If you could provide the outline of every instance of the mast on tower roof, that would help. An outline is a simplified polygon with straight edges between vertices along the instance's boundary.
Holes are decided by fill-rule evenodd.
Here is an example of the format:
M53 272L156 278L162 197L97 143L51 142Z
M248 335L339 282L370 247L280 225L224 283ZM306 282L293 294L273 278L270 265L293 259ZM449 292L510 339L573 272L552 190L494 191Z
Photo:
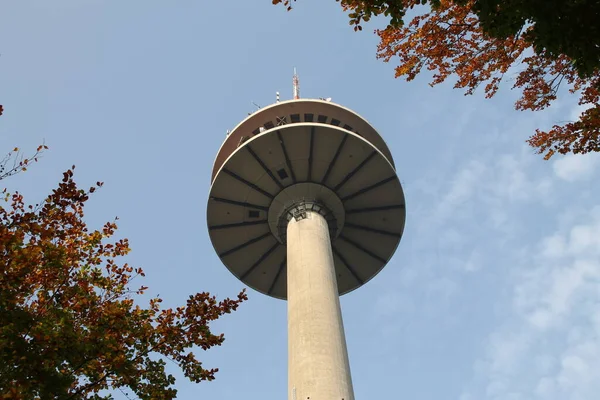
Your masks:
M293 98L295 99L299 99L300 97L299 78L296 71L296 69L294 66L293 85Z

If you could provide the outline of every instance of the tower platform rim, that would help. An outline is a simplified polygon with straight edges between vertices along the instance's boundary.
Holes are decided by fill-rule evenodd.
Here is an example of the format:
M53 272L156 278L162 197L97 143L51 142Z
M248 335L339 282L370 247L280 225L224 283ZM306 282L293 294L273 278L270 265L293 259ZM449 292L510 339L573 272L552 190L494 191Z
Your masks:
M219 161L221 154L230 143L230 138L233 139L238 133L237 131L251 120L262 114L267 114L274 109L296 104L316 104L322 106L336 108L346 113L359 120L369 128L374 137L370 138L371 144L382 147L382 151L392 165L395 166L392 154L382 136L379 132L366 118L349 108L335 102L318 99L302 98L282 101L273 103L261 108L257 111L249 114L232 129L228 133L226 138L220 145L213 162L213 167L211 175L211 184L216 174L215 167ZM292 122L295 124L300 122ZM242 131L241 135L245 134Z
M346 294L362 286L378 274L388 263L396 251L404 231L406 214L404 193L396 171L395 167L381 151L368 140L357 133L349 131L340 127L312 122L297 123L274 127L250 138L233 151L227 158L216 173L209 190L207 213L207 223L212 245L224 265L232 274L246 285L266 295L285 300L287 295L276 295L265 287L258 287L249 282L248 276L235 271L230 262L224 259L232 249L224 251L216 243L212 233L214 228L210 223L211 205L216 197L213 193L216 185L224 175L228 175L225 170L234 158L239 157L241 153L251 149L252 145L275 136L286 137L294 131L299 132L303 129L321 129L337 133L348 140L357 141L368 147L373 154L374 158L384 161L391 176L386 181L397 183L397 189L388 189L394 193L395 198L402 199L395 209L402 214L398 231L386 233L397 235L397 240L382 255L376 255L368 249L363 249L363 251L377 258L381 265L360 279L356 274L357 283L349 285L346 291L340 288L340 295ZM347 263L341 249L336 250L336 246L332 246L332 252L340 251L336 256L338 260L343 260L343 264ZM344 237L343 240L360 249L361 245L350 237ZM339 197L341 192L332 187L321 182L309 181L323 185L334 191ZM272 252L281 251L274 245ZM285 245L280 244L285 252ZM280 193L275 191L273 197ZM346 231L346 225L341 229ZM376 232L376 228L369 229ZM249 156L244 156L250 160ZM277 240L273 235L273 240ZM352 269L348 265L348 270ZM340 262L336 261L336 265Z

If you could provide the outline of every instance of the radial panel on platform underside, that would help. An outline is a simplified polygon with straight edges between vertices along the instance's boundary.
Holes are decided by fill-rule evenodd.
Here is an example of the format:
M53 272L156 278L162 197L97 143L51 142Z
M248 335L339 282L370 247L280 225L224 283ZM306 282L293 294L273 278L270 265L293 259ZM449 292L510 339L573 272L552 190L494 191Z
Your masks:
M210 238L217 253L229 270L246 284L258 291L277 298L286 299L287 285L285 265L286 247L273 236L267 222L269 206L278 193L285 188L301 182L312 182L323 185L335 192L345 207L345 222L342 232L331 241L336 271L339 293L343 294L355 289L368 281L382 269L393 254L401 238L405 221L404 195L394 169L382 153L360 136L344 129L324 124L301 123L281 126L254 136L233 152L220 169L212 185L207 212Z

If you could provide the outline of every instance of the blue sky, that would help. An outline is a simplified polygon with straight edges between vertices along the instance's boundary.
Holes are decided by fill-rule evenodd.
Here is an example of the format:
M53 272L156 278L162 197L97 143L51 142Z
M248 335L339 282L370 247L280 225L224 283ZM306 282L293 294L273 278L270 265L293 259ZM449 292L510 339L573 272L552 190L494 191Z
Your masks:
M336 1L302 0L291 13L266 1L178 1L22 0L3 3L0 19L0 103L6 107L0 122L0 149L34 149L44 138L50 149L31 170L3 182L4 186L22 191L31 203L44 199L70 165L77 164L76 179L84 188L100 179L106 185L90 199L86 217L93 228L119 215L119 232L131 241L130 262L145 269L151 294L160 294L168 305L182 304L190 293L207 290L221 297L234 296L243 286L224 268L214 253L207 234L205 212L212 161L226 133L255 108L250 103L271 104L278 90L284 100L291 97L292 67L299 69L302 97L328 97L364 116L378 129L390 147L405 190L408 214L404 237L391 263L375 278L360 289L341 298L356 399L469 400L591 400L600 392L600 191L597 184L600 159L597 155L556 157L546 163L523 143L536 127L546 128L580 113L574 98L563 97L548 111L536 113L515 112L512 105L518 93L505 88L491 101L480 95L466 97L446 84L430 89L426 75L410 83L393 79L393 67L375 59L377 20L360 33L354 33ZM240 310L214 325L227 336L223 346L200 355L208 367L220 367L216 381L197 385L178 379L179 399L286 399L287 381L286 303L251 291L249 300Z

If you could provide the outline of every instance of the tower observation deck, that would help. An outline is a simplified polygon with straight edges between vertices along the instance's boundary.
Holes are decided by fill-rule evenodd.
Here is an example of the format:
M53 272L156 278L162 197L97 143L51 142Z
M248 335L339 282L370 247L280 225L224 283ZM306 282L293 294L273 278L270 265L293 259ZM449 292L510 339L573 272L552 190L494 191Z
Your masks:
M230 132L219 150L213 167L207 213L209 234L215 250L226 267L242 282L261 293L288 301L288 400L354 400L353 390L339 301L339 296L360 287L376 275L386 265L398 246L405 225L405 200L390 151L377 131L363 118L349 109L328 101L309 99L293 99L272 104L250 115Z

